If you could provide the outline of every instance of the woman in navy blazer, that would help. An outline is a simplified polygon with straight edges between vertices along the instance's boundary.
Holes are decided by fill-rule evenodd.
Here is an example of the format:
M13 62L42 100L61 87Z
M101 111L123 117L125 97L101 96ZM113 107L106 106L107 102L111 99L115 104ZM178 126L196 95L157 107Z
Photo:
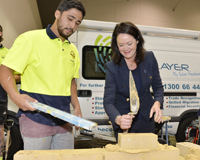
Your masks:
M118 141L118 133L122 133L126 130L131 133L155 133L155 121L159 123L163 122L162 117L162 113L160 108L162 108L164 91L161 80L160 76L157 62L153 52L148 52L143 48L144 40L141 33L137 27L133 24L129 22L122 22L124 23L117 24L113 32L111 45L112 51L113 56L111 61L106 64L106 76L104 96L104 107L107 114L109 118L112 123L116 138ZM133 116L128 114L130 112L129 89L129 73L130 69L134 78L140 101L140 107L137 115ZM154 99L150 92L150 87L152 87L154 94Z

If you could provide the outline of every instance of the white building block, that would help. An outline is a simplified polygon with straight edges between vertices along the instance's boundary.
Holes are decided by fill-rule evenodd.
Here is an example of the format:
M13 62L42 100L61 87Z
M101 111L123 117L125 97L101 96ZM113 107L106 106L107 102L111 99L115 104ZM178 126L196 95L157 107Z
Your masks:
M196 159L200 160L200 146L196 144L189 142L179 142L181 143L176 143L176 147L180 150L180 155L185 157L187 156L191 156L189 157L194 156L197 158L193 160L197 160Z

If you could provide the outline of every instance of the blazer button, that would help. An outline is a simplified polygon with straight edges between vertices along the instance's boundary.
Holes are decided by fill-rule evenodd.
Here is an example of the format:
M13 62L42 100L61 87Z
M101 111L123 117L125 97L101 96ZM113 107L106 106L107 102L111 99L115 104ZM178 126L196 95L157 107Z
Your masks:
M152 76L150 76L150 79L152 79Z
M148 91L147 89L146 91Z
M127 98L127 101L129 101L129 98Z
M124 87L124 85L121 86Z

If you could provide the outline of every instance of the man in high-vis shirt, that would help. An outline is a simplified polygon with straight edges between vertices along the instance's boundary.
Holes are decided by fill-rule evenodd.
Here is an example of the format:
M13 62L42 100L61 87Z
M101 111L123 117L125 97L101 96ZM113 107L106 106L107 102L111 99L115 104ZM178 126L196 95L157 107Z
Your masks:
M45 29L30 31L20 35L15 41L3 62L0 68L1 75L0 76L0 82L12 100L19 108L17 115L19 118L21 135L24 142L24 150L37 150L60 149L74 149L74 138L72 132L72 125L48 114L36 111L28 102L40 102L70 113L70 102L74 108L74 112L76 116L82 117L80 107L77 96L77 89L75 79L79 77L79 71L80 63L78 49L68 39L69 36L74 33L85 15L85 10L81 2L77 0L62 0L55 12L55 20L52 26L50 25ZM17 91L16 86L12 77L14 69L21 74L21 84L20 93Z
M4 159L3 158L4 144L5 143L4 140L4 124L6 123L6 119L7 103L7 94L4 89L3 89L1 85L0 86L0 160ZM1 64L8 51L8 49L3 46L1 42L3 41L3 29L1 25L0 26L0 64Z
M6 91L5 91L1 85L0 83L0 160L2 160L3 159L4 145L5 144L4 139L4 125L6 124L7 116L7 107L8 99ZM3 39L3 29L1 25L0 26L0 66L2 62L9 50L5 47L4 47L2 43ZM17 72L15 72L14 79L17 81L15 82L20 82L20 74L19 76Z

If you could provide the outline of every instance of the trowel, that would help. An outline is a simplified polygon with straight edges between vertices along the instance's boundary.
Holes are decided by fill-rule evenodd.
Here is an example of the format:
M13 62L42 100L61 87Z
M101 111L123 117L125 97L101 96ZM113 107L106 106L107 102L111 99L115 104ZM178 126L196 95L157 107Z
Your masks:
M7 160L8 156L8 152L10 144L10 129L14 124L14 120L10 119L7 119L6 125L7 127L7 138L6 143L5 156L5 160Z
M132 112L127 113L131 115L136 115L138 112L140 105L139 99L136 86L135 87L135 82L132 75L131 70L129 73L129 82L130 98L130 111ZM124 133L128 133L128 129L124 131Z

